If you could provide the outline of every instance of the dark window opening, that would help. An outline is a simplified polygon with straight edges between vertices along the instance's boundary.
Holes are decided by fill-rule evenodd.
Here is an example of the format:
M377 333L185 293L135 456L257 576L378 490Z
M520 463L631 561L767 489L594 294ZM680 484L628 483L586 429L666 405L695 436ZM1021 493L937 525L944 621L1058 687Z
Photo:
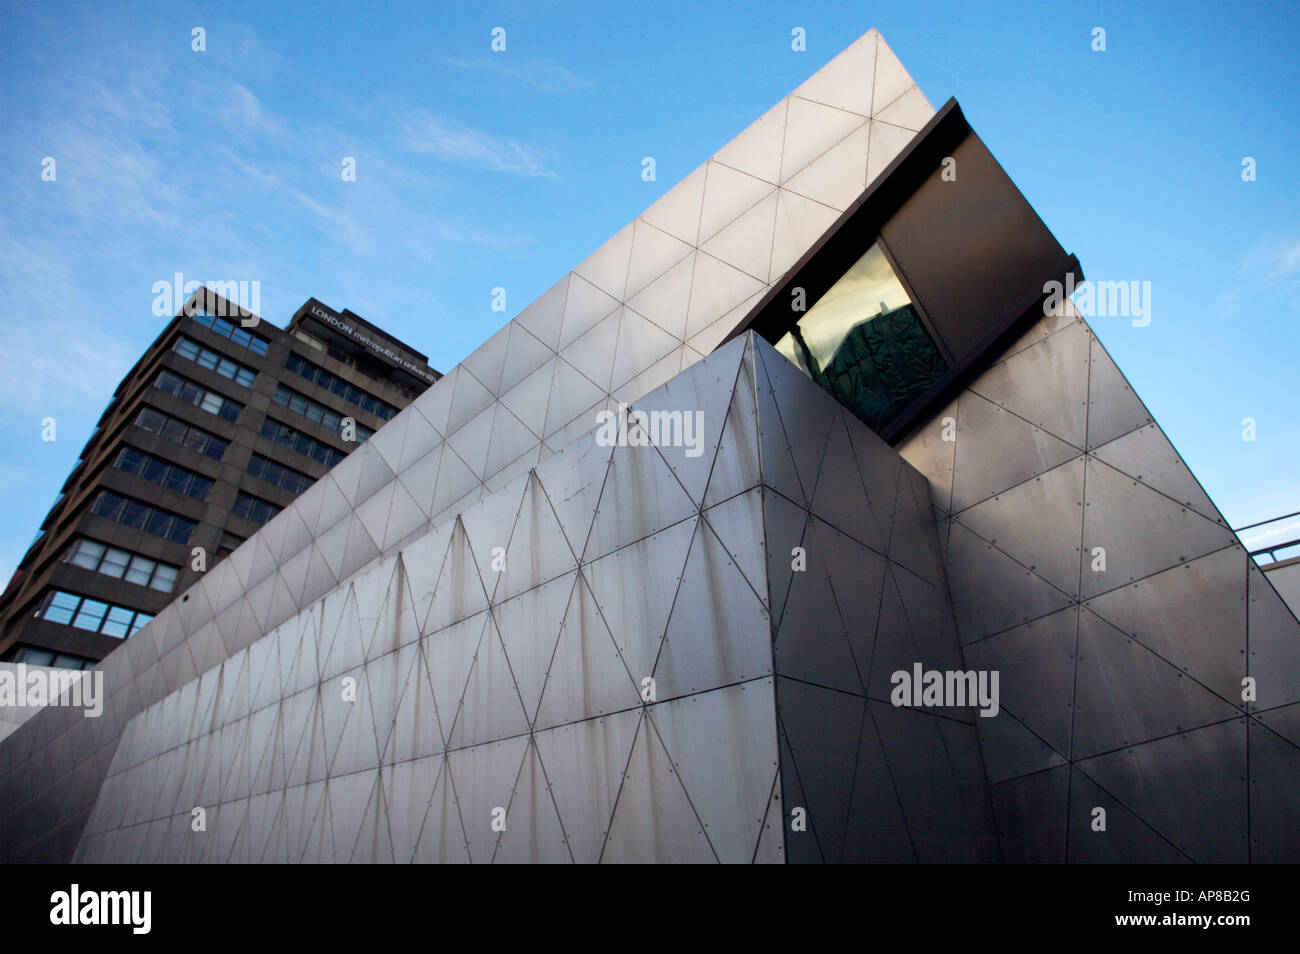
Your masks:
M948 366L924 326L918 312L878 244L874 245L841 277L775 345L780 352L876 433L881 431L948 372Z

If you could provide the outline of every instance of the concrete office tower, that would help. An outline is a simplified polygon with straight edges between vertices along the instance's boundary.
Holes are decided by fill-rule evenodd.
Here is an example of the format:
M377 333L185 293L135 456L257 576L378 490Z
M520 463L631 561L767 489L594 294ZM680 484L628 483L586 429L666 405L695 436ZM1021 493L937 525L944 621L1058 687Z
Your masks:
M52 706L0 744L5 860L398 861L1295 860L1300 770L1300 626L1257 571L1070 303L1046 301L1048 284L1082 276L950 101L935 113L877 33L870 31L594 253L103 662L108 699L102 720Z
M0 658L17 663L89 670L203 575L195 569L193 549L200 546L210 569L440 377L423 356L347 310L340 314L311 298L282 331L206 288L198 290L168 324L120 384L40 530L0 599Z

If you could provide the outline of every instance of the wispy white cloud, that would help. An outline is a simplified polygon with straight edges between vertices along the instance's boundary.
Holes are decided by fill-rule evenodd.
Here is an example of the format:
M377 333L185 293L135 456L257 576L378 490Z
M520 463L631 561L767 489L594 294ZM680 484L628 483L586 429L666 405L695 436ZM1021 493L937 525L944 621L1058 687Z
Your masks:
M283 144L291 138L290 129L284 120L264 108L256 95L240 83L231 81L220 85L216 93L213 112L227 128L241 135L264 143L267 138Z
M71 409L102 405L135 359L108 312L87 310L84 304L98 300L94 290L81 288L68 266L65 250L36 240L15 238L0 220L0 287L28 289L26 294L12 298L4 335L0 339L0 358L7 368L0 380L0 404L12 414L59 417Z
M20 138L40 143L41 152L56 160L56 180L26 191L25 198L52 218L79 221L83 228L97 228L102 239L106 223L110 227L173 229L181 225L174 211L184 200L184 190L164 172L167 152L176 139L173 111L161 77L149 61L123 62L114 76L87 64L84 82L73 89L59 89L59 102Z
M542 92L567 94L594 86L594 82L577 75L561 64L547 60L516 61L493 53L489 58L474 60L444 58L444 62L453 67L466 71L490 72L531 86Z
M1300 276L1300 238L1282 237L1274 235L1263 236L1243 259L1237 271L1238 277L1250 275L1263 278L1270 281L1281 281L1293 276Z
M1260 292L1287 289L1300 285L1300 238L1267 234L1260 238L1243 258L1231 280L1216 296L1215 305L1219 311L1230 314L1237 312L1259 296Z
M1300 240L1295 240L1288 243L1284 243L1276 246L1271 250L1269 261L1269 278L1279 279L1294 275L1300 271Z
M330 204L314 197L261 165L248 161L230 149L222 147L220 151L232 169L237 171L252 185L270 194L287 198L319 219L326 234L341 240L355 254L362 255L370 251L364 230L355 217L347 209L336 204Z
M97 79L78 97L83 107L82 118L98 113L102 116L129 123L136 128L158 133L170 133L174 126L164 87L160 83L156 66L137 65L125 68L117 77Z
M514 140L498 138L484 131L432 115L426 109L416 108L400 119L405 132L404 143L408 150L445 160L495 171L512 173L533 177L556 177L555 172L547 168L543 154L540 150Z
M287 62L284 56L263 42L255 30L243 24L225 22L222 26L208 32L208 54L217 56L240 76L247 77L252 76L259 77L272 74L284 68Z
M472 225L458 225L434 220L429 223L427 229L435 238L456 244L478 246L499 252L517 251L534 245L538 242L534 236L516 231L502 231L488 230Z

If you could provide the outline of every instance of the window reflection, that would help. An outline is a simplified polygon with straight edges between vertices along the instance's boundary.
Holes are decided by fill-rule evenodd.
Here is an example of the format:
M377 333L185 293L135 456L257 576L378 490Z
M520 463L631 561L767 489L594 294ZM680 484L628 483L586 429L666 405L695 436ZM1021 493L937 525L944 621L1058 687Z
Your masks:
M840 278L776 344L775 348L876 432L881 431L926 390L940 380L949 368L925 329L914 306L879 245L875 244Z

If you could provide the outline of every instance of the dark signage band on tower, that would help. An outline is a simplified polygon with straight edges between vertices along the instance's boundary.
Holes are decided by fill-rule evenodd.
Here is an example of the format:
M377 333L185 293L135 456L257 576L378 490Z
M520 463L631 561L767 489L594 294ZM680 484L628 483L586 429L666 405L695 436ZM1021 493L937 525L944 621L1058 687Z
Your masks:
M338 317L313 304L310 310L311 314L355 341L424 380L433 383L438 379L435 375L402 357L390 348L373 340Z

